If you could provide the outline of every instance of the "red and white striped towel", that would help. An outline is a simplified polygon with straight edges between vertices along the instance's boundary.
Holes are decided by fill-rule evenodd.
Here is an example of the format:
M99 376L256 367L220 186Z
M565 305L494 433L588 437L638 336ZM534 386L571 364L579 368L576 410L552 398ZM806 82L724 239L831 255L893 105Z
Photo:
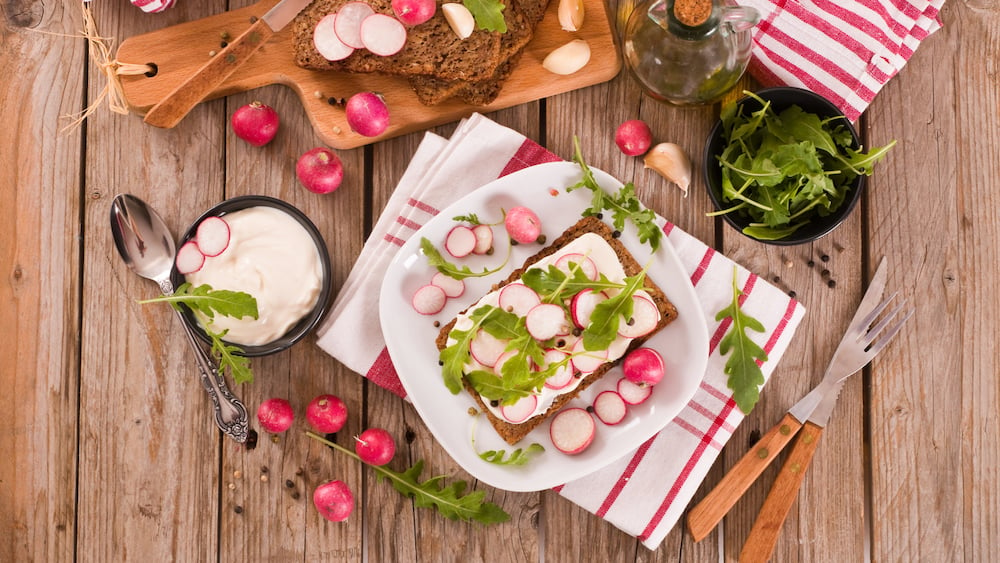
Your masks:
M938 15L944 0L761 0L736 0L739 4L756 8L761 13L761 20L753 30L754 44L749 72L765 86L790 85L809 89L827 98L840 108L851 121L856 121L888 80L898 73L924 39L942 26Z
M649 549L655 549L674 525L721 450L744 416L732 400L717 347L731 321L716 322L714 315L732 300L733 262L667 221L664 229L694 285L710 331L710 354L706 375L694 398L672 423L654 437L607 468L556 488L560 494L640 539ZM405 393L386 350L378 319L378 291L389 263L398 247L440 209L462 196L499 177L532 165L560 159L524 136L476 114L461 123L450 140L428 133L419 147L356 262L319 333L318 345L343 363L378 384L404 397ZM787 347L805 311L802 305L755 275L739 267L743 309L762 322L767 331L752 336L770 355L761 368L768 378Z

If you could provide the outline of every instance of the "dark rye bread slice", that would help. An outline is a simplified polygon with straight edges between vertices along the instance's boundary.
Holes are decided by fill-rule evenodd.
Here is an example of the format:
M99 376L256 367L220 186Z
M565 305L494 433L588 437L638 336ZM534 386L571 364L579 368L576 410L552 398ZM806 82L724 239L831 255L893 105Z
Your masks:
M528 268L538 261L557 252L563 247L585 233L595 233L602 237L613 249L627 276L632 276L642 272L642 267L614 235L607 225L595 217L585 217L568 229L550 244L526 260L522 266L510 274L506 279L492 287L493 292L519 279ZM508 444L513 445L557 412L589 386L603 377L620 359L606 363L584 378L572 392L558 396L548 410L531 418L520 424L513 424L499 418L489 411L482 397L471 386L467 380L463 379L464 388L473 397L496 431ZM644 290L653 300L661 315L660 321L652 332L644 337L633 339L625 354L641 346L651 337L677 318L677 310L660 288L647 276L644 280ZM457 319L453 319L441 329L435 344L440 351L447 347L448 337Z
M500 54L501 34L477 29L465 40L459 39L449 26L440 8L426 23L407 28L407 42L401 51L392 56L380 57L361 48L342 61L329 61L320 55L313 44L313 32L320 19L337 11L350 0L316 0L293 20L295 63L301 67L313 70L330 70L360 73L376 72L395 75L430 75L449 80L479 80L489 78L501 63ZM392 15L390 0L364 0L377 12ZM438 0L439 7L445 1Z
M410 76L409 83L421 102L429 106L438 104L452 97L458 97L470 105L487 105L495 100L507 79L516 67L524 48L530 41L534 34L535 29L544 17L549 0L509 0L507 3L510 16L508 22L516 18L523 19L526 24L522 27L513 27L502 37L500 49L501 64L490 78L477 81L450 81L428 76Z

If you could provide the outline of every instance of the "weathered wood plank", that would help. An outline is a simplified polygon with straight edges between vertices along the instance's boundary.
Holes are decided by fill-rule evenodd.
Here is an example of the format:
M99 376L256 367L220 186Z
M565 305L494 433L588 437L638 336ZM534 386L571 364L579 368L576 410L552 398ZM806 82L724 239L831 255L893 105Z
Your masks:
M0 90L0 118L5 126L0 147L0 255L0 326L4 326L0 346L0 384L8 398L5 428L0 435L0 451L6 452L0 464L0 529L4 530L0 548L0 561L72 560L77 522L75 511L76 486L78 354L80 255L80 165L81 131L77 128L60 135L61 116L80 111L84 71L83 41L50 34L72 34L80 27L80 10L71 3L42 4L10 2L0 5L0 46L5 54L0 62L4 85Z

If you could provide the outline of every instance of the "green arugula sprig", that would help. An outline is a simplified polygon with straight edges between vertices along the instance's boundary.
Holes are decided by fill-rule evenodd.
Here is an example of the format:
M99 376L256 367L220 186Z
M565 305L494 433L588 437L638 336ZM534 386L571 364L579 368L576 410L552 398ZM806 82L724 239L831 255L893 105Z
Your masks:
M733 296L731 304L716 314L716 321L721 321L728 317L732 319L732 325L719 344L719 353L724 356L732 352L725 364L724 371L728 376L727 385L734 393L734 399L738 407L747 415L759 400L759 386L764 383L763 373L757 361L767 361L767 353L746 334L747 329L763 333L765 329L761 322L743 312L740 306L739 298L743 293L739 288L737 282L737 270L734 265L733 282Z
M640 242L649 244L654 252L658 249L663 235L662 229L656 222L656 216L653 211L642 206L635 194L635 185L630 182L624 185L614 194L607 194L596 181L591 170L583 159L578 138L574 136L574 160L580 167L583 173L583 177L580 182L566 188L567 193L583 187L592 191L591 206L583 212L583 216L593 216L607 211L611 213L613 226L620 231L624 228L626 220L630 220L637 228L637 235Z
M379 481L387 479L398 492L413 499L415 506L422 508L434 508L445 518L462 521L475 521L485 525L510 521L510 515L497 505L490 502L484 502L486 491L473 491L465 494L466 481L458 480L446 485L444 482L445 476L441 475L432 477L422 482L419 481L424 465L424 460L418 460L414 465L402 472L397 472L384 466L366 465L375 471ZM365 463L355 453L311 431L306 431L306 435L360 462Z
M514 450L505 458L506 454L506 450L489 450L478 454L480 458L489 463L504 466L521 466L526 465L535 455L545 452L544 447L537 443L532 443L526 449L518 448Z
M478 28L487 31L505 33L507 28L503 14L505 6L500 0L461 0L465 6L472 14Z
M140 300L140 304L165 302L180 312L182 305L212 320L218 314L239 319L246 317L257 319L259 315L256 298L246 293L227 290L215 290L206 284L195 287L188 283L182 283L172 295L162 295L156 298ZM250 383L254 380L249 358L240 355L243 351L240 347L227 343L223 339L228 330L217 333L206 328L205 332L211 340L211 351L216 360L220 374L228 371L236 384Z
M486 268L479 272L474 272L466 264L460 267L447 261L428 238L422 236L420 244L421 250L427 259L429 265L437 269L438 271L455 279L462 279L474 277L484 277L497 272L504 268L508 261L511 255L511 248L509 245L507 254L503 262L494 269Z

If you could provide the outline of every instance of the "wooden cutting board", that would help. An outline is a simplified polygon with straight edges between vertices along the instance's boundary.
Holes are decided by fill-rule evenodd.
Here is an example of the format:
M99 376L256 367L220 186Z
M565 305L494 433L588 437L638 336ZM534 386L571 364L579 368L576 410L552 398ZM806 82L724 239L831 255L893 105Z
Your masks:
M493 111L607 81L618 74L621 62L602 0L584 0L586 19L580 32L569 33L560 28L557 17L558 0L551 0L548 10L514 72L495 101L487 106L471 106L458 100L450 100L433 107L421 105L404 78L381 75L310 71L294 65L291 24L278 33L206 99L216 98L272 84L285 84L296 91L317 134L333 148L350 149L372 142L454 121L475 112ZM156 64L156 75L121 76L125 98L135 112L144 113L206 62L212 51L218 51L223 33L235 38L250 26L251 16L261 17L278 0L263 0L255 5L126 39L119 47L116 58L120 63ZM330 98L347 98L358 91L374 91L383 94L390 111L390 127L381 137L365 137L352 132L347 124L342 107L329 103ZM569 76L554 75L541 66L544 57L560 45L577 38L587 40L593 53L589 65Z

